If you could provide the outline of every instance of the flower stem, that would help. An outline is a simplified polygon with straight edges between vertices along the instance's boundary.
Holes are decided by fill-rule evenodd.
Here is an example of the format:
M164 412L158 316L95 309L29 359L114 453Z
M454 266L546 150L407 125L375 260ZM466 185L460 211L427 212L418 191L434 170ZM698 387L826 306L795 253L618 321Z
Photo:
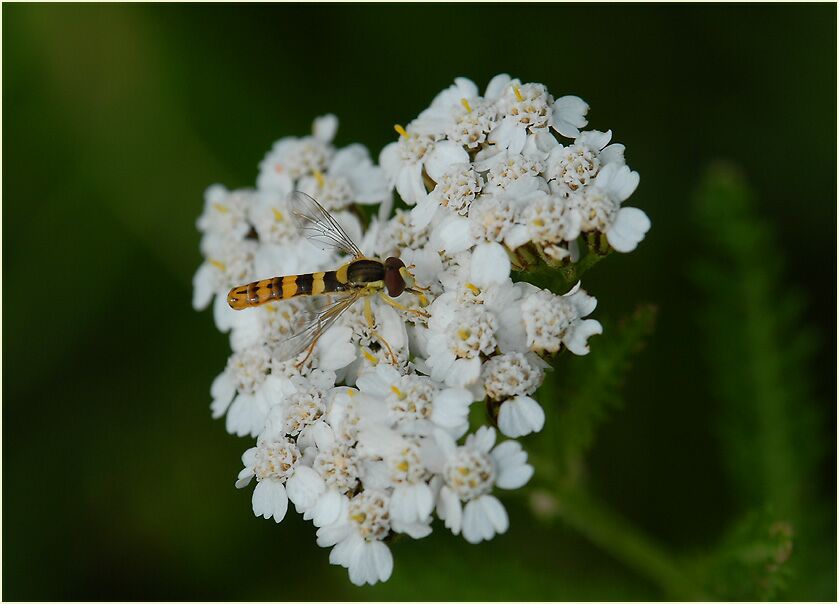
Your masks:
M532 492L531 504L538 514L547 520L559 520L581 534L587 539L658 586L667 597L676 600L705 600L706 596L678 564L673 556L636 527L606 507L578 485L570 489L560 489L552 493L545 490Z

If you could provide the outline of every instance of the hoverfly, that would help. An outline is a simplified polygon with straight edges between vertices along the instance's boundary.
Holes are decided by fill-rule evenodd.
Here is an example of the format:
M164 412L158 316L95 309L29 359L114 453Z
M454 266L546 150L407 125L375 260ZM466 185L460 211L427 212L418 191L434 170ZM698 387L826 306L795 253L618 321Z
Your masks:
M274 301L309 296L326 299L322 305L288 337L278 354L280 361L295 357L305 350L307 354L296 366L301 367L310 357L319 338L358 300L364 299L364 316L372 330L374 322L370 299L375 296L396 309L428 317L424 310L406 307L393 299L407 291L418 296L421 307L429 304L423 293L427 288L419 287L408 267L397 257L390 257L383 261L366 257L330 213L309 195L295 190L289 198L291 213L300 235L322 249L333 249L343 256L351 256L351 260L332 271L274 277L231 288L226 299L233 310L241 310ZM381 339L394 361L396 357L387 342Z

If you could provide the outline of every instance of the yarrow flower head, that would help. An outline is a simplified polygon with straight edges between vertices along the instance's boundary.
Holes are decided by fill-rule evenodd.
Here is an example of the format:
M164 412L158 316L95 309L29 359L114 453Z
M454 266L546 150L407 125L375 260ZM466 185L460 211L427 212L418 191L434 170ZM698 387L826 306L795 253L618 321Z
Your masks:
M435 515L446 529L474 544L510 529L502 491L524 487L535 472L519 439L540 431L553 413L538 397L551 358L564 350L577 355L589 354L589 338L602 332L602 324L590 317L598 302L573 279L556 294L526 282L528 268L540 263L572 273L580 261L635 249L651 226L642 210L624 206L639 184L639 176L626 165L624 145L612 142L612 131L587 130L589 106L576 95L555 96L545 85L500 74L483 90L467 78L458 78L413 120L395 127L395 139L374 159L363 145L334 146L339 120L331 114L314 119L311 135L279 139L261 161L255 188L231 191L217 184L207 189L198 223L204 260L194 276L194 308L212 307L215 325L230 338L231 356L210 387L212 416L225 419L228 432L256 440L245 452L235 487L250 488L254 515L280 523L290 506L316 527L316 544L331 549L328 562L345 567L353 584L370 584L389 579L394 562L388 543L397 533L417 540L430 535ZM304 193L315 199L312 212L301 214L298 203ZM477 426L474 418L483 416L490 425ZM475 405L485 406L486 413L470 413Z

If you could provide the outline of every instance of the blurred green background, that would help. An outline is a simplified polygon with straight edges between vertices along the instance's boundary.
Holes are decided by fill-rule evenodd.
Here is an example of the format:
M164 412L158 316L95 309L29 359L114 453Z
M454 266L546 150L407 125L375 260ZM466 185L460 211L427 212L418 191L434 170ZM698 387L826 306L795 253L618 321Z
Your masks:
M679 597L836 599L836 9L835 5L697 6L529 5L4 5L3 20L3 590L4 599L226 600L435 599L651 599ZM544 82L555 95L578 94L591 104L589 128L612 129L642 181L631 202L649 213L654 227L636 253L606 259L585 276L584 285L600 300L595 316L608 326L584 359L561 360L541 399L549 411L546 434L525 438L525 448L551 457L551 439L579 399L563 398L563 381L575 375L617 375L606 362L619 341L617 324L643 302L658 307L656 327L625 371L623 393L588 422L593 436L580 482L606 512L559 496L557 522L540 520L524 497L508 497L512 529L490 543L474 547L437 529L430 538L395 545L395 573L386 585L357 589L314 543L314 529L291 512L280 526L252 517L249 493L232 488L247 441L230 436L209 414L209 385L226 363L229 347L209 315L191 309L191 277L201 261L195 224L207 185L252 186L264 151L280 136L307 134L313 117L331 111L341 118L337 145L362 141L374 155L455 76L468 76L484 87L492 75L505 71L525 81ZM792 533L792 545L764 542ZM572 509L596 512L575 518Z

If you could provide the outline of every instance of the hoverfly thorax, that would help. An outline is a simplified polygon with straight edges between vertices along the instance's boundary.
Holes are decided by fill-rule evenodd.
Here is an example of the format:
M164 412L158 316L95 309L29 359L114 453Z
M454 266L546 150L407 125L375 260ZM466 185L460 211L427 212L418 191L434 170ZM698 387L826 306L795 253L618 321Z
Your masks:
M385 260L385 273L384 280L388 293L392 297L397 297L402 294L405 289L411 286L406 283L405 273L413 280L405 267L404 263L401 259L394 257L390 257Z

